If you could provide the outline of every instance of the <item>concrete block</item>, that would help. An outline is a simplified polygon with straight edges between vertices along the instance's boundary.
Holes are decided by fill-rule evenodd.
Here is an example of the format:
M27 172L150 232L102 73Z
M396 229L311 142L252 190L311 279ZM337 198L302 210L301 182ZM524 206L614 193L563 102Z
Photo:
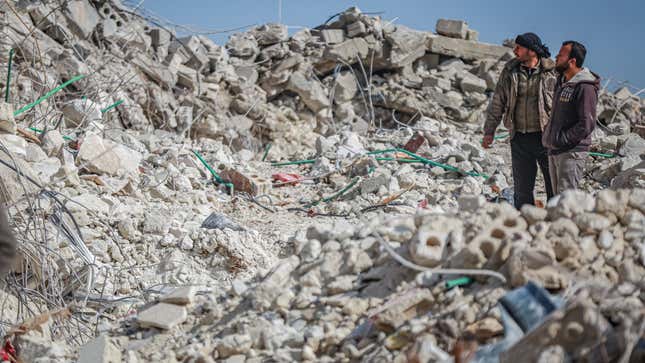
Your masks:
M233 169L226 169L220 174L224 179L233 183L236 191L245 192L253 196L266 194L270 192L272 188L271 181L256 174L243 172Z
M466 39L467 34L468 30L468 25L464 20L460 20L439 19L436 24L436 31L438 34L453 38Z
M350 38L361 36L365 34L366 32L366 27L364 23L360 21L355 22L347 25L347 36Z
M345 39L344 35L344 31L341 29L325 29L321 31L321 36L323 40L326 44L337 44L342 43Z
M423 81L423 87L437 87L443 90L450 90L451 88L451 81L448 79L443 78L434 76L429 76L431 77L424 78Z
M468 61L491 58L494 59L499 59L511 50L507 47L484 43L480 43L461 39L457 39L438 35L439 36L429 37L427 41L427 50L431 52L448 56L461 58Z
M136 319L137 323L142 327L146 328L149 327L153 327L166 330L169 330L182 323L187 319L187 311L185 307L166 303L159 303L139 313Z

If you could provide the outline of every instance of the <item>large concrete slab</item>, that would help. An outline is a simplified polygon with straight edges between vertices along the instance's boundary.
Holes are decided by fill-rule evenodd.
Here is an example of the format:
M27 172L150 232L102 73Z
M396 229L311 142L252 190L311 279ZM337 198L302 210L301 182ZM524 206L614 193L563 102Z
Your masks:
M485 43L481 43L467 40L451 38L438 35L427 38L427 50L431 52L448 56L457 57L466 60L475 60L491 58L495 59L499 59L506 53L511 51L511 49L506 47Z

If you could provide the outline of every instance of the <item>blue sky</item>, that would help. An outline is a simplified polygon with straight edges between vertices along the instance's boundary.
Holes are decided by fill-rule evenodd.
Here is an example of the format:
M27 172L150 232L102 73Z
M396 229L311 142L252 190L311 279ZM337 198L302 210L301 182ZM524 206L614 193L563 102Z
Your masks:
M550 0L530 1L470 0L378 0L362 1L318 0L282 0L282 22L287 25L313 27L322 23L330 16L352 6L357 6L364 12L382 12L381 16L389 20L397 18L396 23L420 30L434 30L437 18L465 19L472 28L479 31L481 41L499 44L505 39L527 31L536 32L550 48L552 55L556 55L563 40L572 39L580 41L588 47L586 66L602 76L603 80L612 79L614 87L618 81L627 81L635 88L645 88L645 0L604 0L560 1ZM188 25L204 30L218 30L279 21L279 0L147 0L141 6L160 16L179 24ZM217 43L223 44L229 34L211 36ZM140 3L132 0L128 3Z

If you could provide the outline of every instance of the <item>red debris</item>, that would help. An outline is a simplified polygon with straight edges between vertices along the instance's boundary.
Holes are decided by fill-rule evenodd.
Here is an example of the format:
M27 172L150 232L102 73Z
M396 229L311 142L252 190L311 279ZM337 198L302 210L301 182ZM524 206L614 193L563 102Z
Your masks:
M428 204L428 203L427 199L423 199L423 200L419 202L418 207L418 208L425 209L427 208Z
M416 153L418 149L422 146L425 141L425 137L421 134L417 132L415 135L413 135L403 148L408 151L414 153Z
M285 184L291 184L296 185L304 179L303 177L297 174L291 173L278 173L272 175L273 180L276 181L281 182Z
M4 346L0 349L0 361L6 361L13 362L17 361L16 358L16 350L12 344L10 340L6 339Z

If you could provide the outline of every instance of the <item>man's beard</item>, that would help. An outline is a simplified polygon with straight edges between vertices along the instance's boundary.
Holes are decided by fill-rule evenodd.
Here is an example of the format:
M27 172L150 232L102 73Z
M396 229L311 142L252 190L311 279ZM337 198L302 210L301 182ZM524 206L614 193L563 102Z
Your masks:
M556 64L556 66L555 68L557 72L562 73L566 72L569 68L569 64L567 63L563 64Z

